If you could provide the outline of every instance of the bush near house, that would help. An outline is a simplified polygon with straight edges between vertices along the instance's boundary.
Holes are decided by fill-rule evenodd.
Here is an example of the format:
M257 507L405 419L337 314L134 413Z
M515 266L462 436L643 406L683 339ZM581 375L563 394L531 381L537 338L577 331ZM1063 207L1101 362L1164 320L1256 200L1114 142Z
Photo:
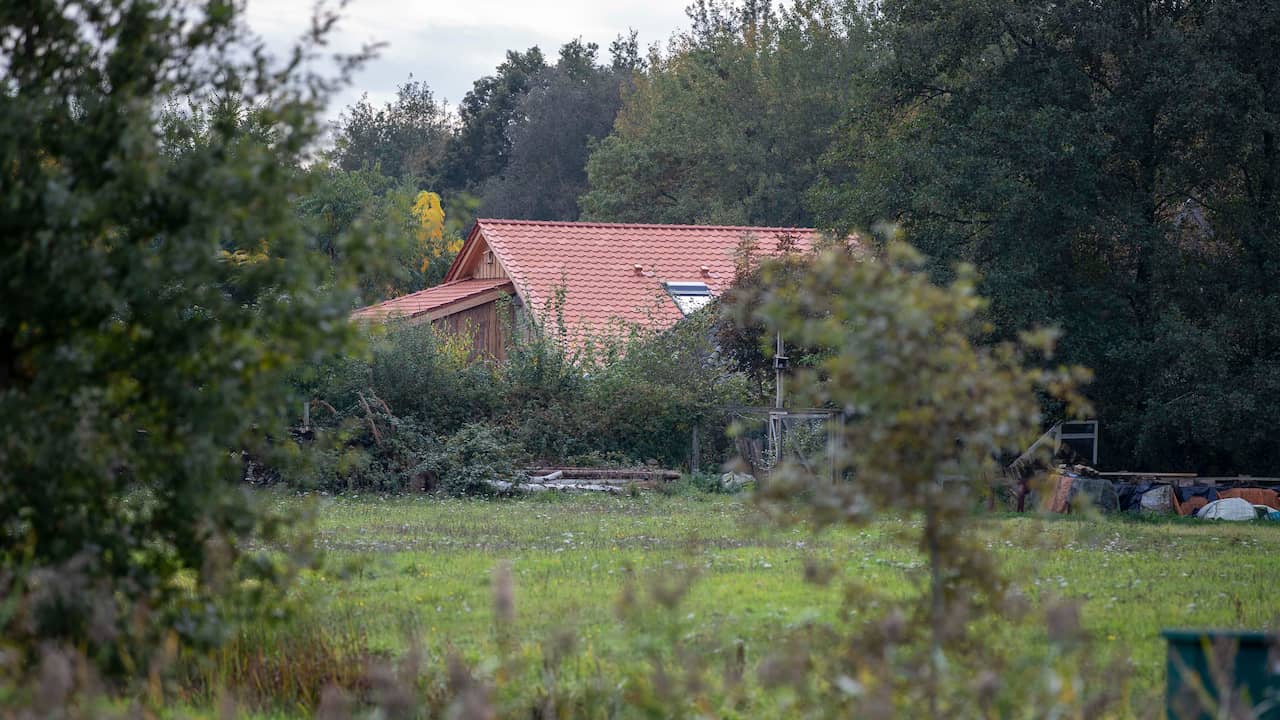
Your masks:
M488 480L513 480L521 467L533 464L659 464L665 467L686 467L690 461L693 428L697 426L705 469L713 470L730 455L725 407L752 401L748 379L718 352L712 339L715 314L706 311L659 335L636 333L596 341L593 353L568 354L554 332L534 335L512 348L501 363L473 361L462 338L435 332L427 325L394 325L373 330L366 355L342 358L310 369L302 388L311 398L311 427L279 449L273 462L288 484L334 492L357 491L391 492L441 490L455 495L489 492Z

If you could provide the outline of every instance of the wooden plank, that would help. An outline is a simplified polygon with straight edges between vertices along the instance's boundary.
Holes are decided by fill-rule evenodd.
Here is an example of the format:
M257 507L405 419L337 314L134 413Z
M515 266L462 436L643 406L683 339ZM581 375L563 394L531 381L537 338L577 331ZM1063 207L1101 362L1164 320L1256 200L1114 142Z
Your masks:
M1197 477L1194 484L1208 484L1216 487L1222 485L1228 485L1232 486L1241 485L1255 485L1269 487L1280 486L1280 478L1272 477L1234 476L1230 477Z
M482 253L490 248L478 223L472 229L472 230L463 246L451 265L444 278L444 282L451 282L473 276L474 268Z
M1144 479L1164 481L1179 487L1184 487L1196 485L1207 485L1212 487L1227 486L1246 486L1250 485L1268 487L1280 487L1280 478L1274 477L1232 476L1200 476L1193 473L1167 473L1124 471L1115 472L1100 472L1098 476L1119 481L1130 481Z
M599 483L583 483L563 482L541 483L527 483L515 484L502 481L489 481L489 485L500 492L545 492L550 491L573 492L582 492L589 491L615 493L623 492L626 488L623 486ZM655 489L655 483L635 483L636 486L645 489Z
M510 305L500 305L495 298L490 301L440 318L433 321L432 326L441 332L466 336L471 347L471 358L504 360L507 346L503 332L513 323L510 316L505 324L500 317L499 308L505 308L507 313L511 313Z
M1098 472L1098 476L1112 478L1141 477L1158 478L1195 478L1200 477L1194 473L1177 473L1155 472L1113 471L1111 472Z
M528 474L538 476L544 476L560 471L562 479L567 480L617 481L623 483L646 480L678 480L681 474L676 470L645 468L590 468L553 466L555 467L537 467L525 469Z

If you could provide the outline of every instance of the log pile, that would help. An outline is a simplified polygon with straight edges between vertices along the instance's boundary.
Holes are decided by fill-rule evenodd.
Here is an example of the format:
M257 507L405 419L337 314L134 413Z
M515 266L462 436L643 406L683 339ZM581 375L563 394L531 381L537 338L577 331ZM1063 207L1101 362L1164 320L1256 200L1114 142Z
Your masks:
M649 467L635 468L557 467L539 467L526 469L531 480L555 474L557 479L574 480L595 480L607 483L628 483L646 481L660 482L677 480L681 477L679 471Z
M491 481L491 485L500 492L589 491L619 493L634 487L653 490L663 483L679 479L679 471L651 468L626 469L603 468L545 467L528 469L528 481L521 482Z

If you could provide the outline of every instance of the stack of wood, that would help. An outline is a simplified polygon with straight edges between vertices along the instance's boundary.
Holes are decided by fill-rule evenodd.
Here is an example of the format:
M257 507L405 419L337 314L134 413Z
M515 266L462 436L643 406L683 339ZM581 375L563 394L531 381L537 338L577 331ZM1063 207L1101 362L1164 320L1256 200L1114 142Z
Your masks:
M607 468L543 467L527 469L529 477L526 482L516 483L497 481L491 483L498 491L539 492L555 490L575 491L623 492L631 487L653 489L664 483L679 479L679 471L651 468L625 469Z

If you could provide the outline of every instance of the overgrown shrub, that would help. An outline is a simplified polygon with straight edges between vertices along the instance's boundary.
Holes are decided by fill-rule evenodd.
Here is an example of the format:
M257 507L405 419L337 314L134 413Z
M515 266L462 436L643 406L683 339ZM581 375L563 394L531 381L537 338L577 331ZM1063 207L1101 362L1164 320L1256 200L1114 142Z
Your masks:
M510 429L514 440L522 446L530 457L542 462L552 462L593 449L592 442L581 433L583 419L578 414L589 381L582 368L578 366L563 344L563 332L538 330L511 344L505 361L498 370L501 402L495 421Z
M411 419L426 432L438 435L453 432L465 424L491 415L499 399L494 367L488 363L472 361L470 347L463 337L434 332L430 325L393 322L386 325L367 327L368 351L362 355L337 358L316 369L308 386L313 398L322 401L344 416L361 411L361 395L376 396L395 417ZM322 414L315 419L323 421L327 418Z
M495 369L490 363L473 361L465 338L433 332L431 326L395 323L368 328L368 346L364 354L334 358L299 377L304 392L309 395L310 425L300 429L294 442L286 444L295 452L275 452L284 480L297 487L337 492L360 491L387 492L427 491L439 488L444 440L468 423L490 419L500 398Z
M586 463L629 465L655 462L666 467L681 468L691 462L694 427L697 431L702 469L714 471L731 455L726 407L749 403L752 397L748 380L719 353L712 339L713 312L704 310L662 333L626 332L590 340L585 349L568 350L562 328L530 332L511 345L504 361L473 359L466 338L434 331L430 325L391 324L371 329L368 354L334 360L309 372L303 390L311 396L311 426L282 457L282 474L290 484L334 492L357 491L397 492L438 489L455 494L489 490L487 481L515 477L521 460L539 464ZM477 463L473 473L463 461Z
M784 461L771 475L760 496L773 512L792 511L818 524L861 523L882 512L900 512L918 518L919 530L911 533L926 566L920 598L907 603L879 597L873 588L850 590L850 597L888 609L887 614L869 613L864 627L850 629L830 645L804 654L818 657L834 676L855 678L860 691L842 699L830 692L809 695L813 680L804 673L780 673L778 685L791 685L815 711L841 701L853 715L872 716L894 706L932 717L960 715L988 705L999 692L994 685L987 699L970 683L986 669L1009 659L981 636L991 619L1009 615L1016 602L991 553L969 526L973 504L986 490L982 482L995 474L997 456L1028 444L1043 426L1037 392L1063 399L1072 410L1085 407L1076 387L1088 379L1087 370L1071 367L1039 369L1052 359L1056 334L1050 331L1027 332L1016 342L979 345L986 301L976 294L972 268L958 267L953 284L937 287L919 270L923 257L891 236L882 253L861 259L832 249L819 254L803 277L770 278L776 267L767 263L756 317L800 345L827 349L816 368L794 372L793 389L800 403L847 408L849 419L833 428L842 438L834 456L835 470L849 480L837 484L797 462ZM810 644L808 637L781 638L779 645ZM1061 635L1078 636L1078 608L1073 627ZM860 648L857 652L841 652L843 646Z
M443 490L454 495L488 494L495 491L490 482L497 481L517 482L520 478L520 461L523 457L523 451L516 443L512 442L504 429L484 423L472 423L445 439L437 461Z
M727 430L727 407L749 404L753 398L748 380L720 353L713 339L714 312L710 307L657 334L636 334L624 343L616 361L597 367L587 388L583 411L584 435L594 440L597 450L622 450L638 461L654 460L667 467L680 467L690 461L693 428L699 428L699 440L708 469L714 469L730 456Z
M361 414L352 413L327 426L315 425L307 437L300 439L301 445L290 443L291 452L276 452L275 457L284 479L296 488L337 493L346 492L394 493L431 490L437 486L440 443L437 437L425 431L418 421L393 415L374 396L365 402L370 407Z

